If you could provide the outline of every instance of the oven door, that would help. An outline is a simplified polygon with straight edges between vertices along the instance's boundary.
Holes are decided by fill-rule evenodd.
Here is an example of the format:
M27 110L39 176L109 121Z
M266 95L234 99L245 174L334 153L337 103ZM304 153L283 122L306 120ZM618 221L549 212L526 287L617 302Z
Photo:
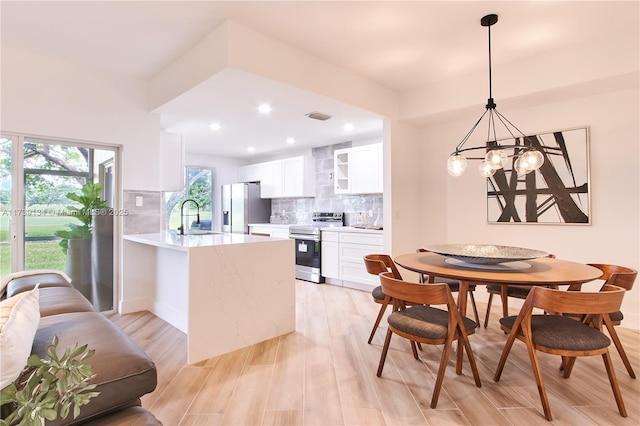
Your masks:
M290 238L295 240L295 259L296 265L303 266L310 268L319 269L321 264L320 261L320 250L321 244L319 236L305 236L291 233Z

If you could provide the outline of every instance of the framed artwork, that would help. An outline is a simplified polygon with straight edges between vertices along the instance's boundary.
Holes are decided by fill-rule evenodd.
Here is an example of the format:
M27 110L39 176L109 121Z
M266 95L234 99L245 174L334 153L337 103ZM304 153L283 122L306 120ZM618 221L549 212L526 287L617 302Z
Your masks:
M529 136L531 143L543 153L545 161L541 168L526 175L520 176L513 170L514 157L510 157L509 166L499 170L487 180L488 185L487 196L487 219L489 223L529 223L552 224L590 224L588 133L588 128L584 127ZM505 144L522 145L521 139L500 142ZM516 154L521 148L509 148L508 155Z

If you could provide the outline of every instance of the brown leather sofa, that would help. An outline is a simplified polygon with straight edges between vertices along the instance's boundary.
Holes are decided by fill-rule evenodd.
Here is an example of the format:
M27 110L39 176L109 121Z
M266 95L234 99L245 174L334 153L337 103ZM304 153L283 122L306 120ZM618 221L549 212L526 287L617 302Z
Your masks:
M88 405L82 407L78 418L59 419L45 424L50 426L83 424L116 426L131 425L162 425L152 413L141 407L140 397L153 391L158 383L155 364L143 350L133 342L130 338L102 314L95 311L92 305L69 282L68 278L62 273L44 271L40 274L12 277L6 286L6 297L10 297L24 291L30 290L39 283L40 320L33 344L32 353L46 358L46 349L56 335L59 340L58 348L65 348L76 343L87 344L89 349L95 349L95 354L86 361L92 365L96 376L90 381L98 386L94 390L100 392L99 396L92 399Z

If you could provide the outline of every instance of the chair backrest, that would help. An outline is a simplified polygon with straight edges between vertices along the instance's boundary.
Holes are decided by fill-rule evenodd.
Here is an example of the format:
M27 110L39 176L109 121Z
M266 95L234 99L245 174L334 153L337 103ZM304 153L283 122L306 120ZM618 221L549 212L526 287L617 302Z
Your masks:
M534 286L530 292L523 306L523 311L526 305L527 309L538 308L548 312L595 315L605 314L619 310L624 296L625 290L620 287L609 285L605 285L600 292L581 292L557 290L538 286Z
M605 281L603 285L612 285L621 287L628 291L632 288L637 276L637 271L633 269L622 266L607 264L588 264L599 269L604 273L600 279Z
M457 309L449 288L448 284L434 284L427 286L416 283L407 282L400 279L395 278L391 272L384 272L379 275L383 292L396 300L401 300L410 301L415 304L436 305L440 305L447 304L449 308Z
M372 254L364 256L364 260L366 268L368 273L375 275L379 275L381 273L390 271L393 273L393 277L397 279L403 279L395 263L392 258L388 255L384 254Z

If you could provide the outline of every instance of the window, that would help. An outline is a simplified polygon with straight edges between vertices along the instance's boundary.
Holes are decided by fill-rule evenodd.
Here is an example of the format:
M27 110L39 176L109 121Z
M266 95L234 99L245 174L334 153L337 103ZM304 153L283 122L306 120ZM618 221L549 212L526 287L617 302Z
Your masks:
M215 169L199 167L187 166L185 169L185 190L180 192L165 192L165 225L167 229L176 230L180 227L181 210L182 208L185 218L184 222L185 231L192 230L218 230L218 217L216 197L217 192L215 189ZM196 215L199 211L200 224L196 224L197 220ZM187 199L194 200L198 206L191 202L185 203Z

